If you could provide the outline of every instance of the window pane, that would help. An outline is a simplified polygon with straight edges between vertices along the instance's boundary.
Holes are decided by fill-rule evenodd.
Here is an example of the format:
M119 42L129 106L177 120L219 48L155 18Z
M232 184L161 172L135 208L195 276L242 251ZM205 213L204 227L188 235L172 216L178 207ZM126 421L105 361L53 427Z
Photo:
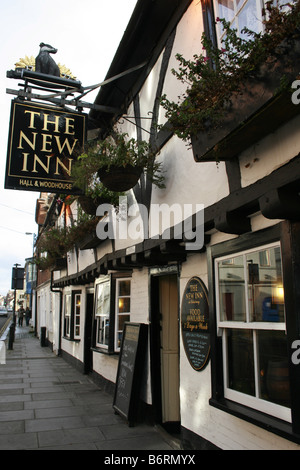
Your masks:
M260 18L258 17L256 4L256 0L248 0L238 16L239 28L239 33L245 27L246 27L252 31L259 33L262 29L262 23ZM245 36L245 40L246 39L250 38L246 35ZM243 37L243 35L240 36Z
M239 256L218 263L219 281L220 320L222 321L246 321L245 286L243 256Z
M282 280L281 261L281 256L280 247L273 247L252 253L247 255L248 277L248 297L250 317L250 321L279 322L284 322L284 297Z
M253 333L249 330L231 330L227 332L228 376L228 387L239 392L254 396L255 396L254 364L253 343Z
M258 331L259 366L260 374L260 397L265 400L270 401L285 406L290 407L290 400L289 377L287 354L287 344L285 332L281 331Z
M232 0L219 0L219 17L221 18L225 18L226 20L231 22L234 16L234 1Z
M131 281L129 280L123 280L119 282L119 296L129 296L130 294L130 285Z
M118 316L117 335L117 347L120 348L122 339L123 331L125 322L129 322L130 320L130 315L121 315L119 316Z
M118 330L119 330L123 331L124 325L124 323L129 321L130 320L130 316L128 315L123 315L118 317L119 321L118 322Z
M102 316L98 318L98 340L97 342L101 345L103 345L108 346L109 326L109 319L106 317L102 317Z
M123 298L119 298L118 303L118 312L121 313L125 313L130 312L130 297L127 297Z
M69 294L65 296L65 315L70 315L71 311L71 295Z
M110 310L110 284L109 282L105 282L97 285L96 311L96 315L99 314L104 314L108 315Z

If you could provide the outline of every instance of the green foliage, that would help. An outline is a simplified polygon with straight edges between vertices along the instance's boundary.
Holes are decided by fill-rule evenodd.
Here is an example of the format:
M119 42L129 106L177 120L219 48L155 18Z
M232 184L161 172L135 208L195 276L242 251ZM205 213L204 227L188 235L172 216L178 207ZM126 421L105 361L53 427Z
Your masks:
M162 95L161 104L166 112L166 116L175 134L184 140L189 140L199 132L217 128L229 105L232 95L241 93L246 79L259 73L260 68L263 64L274 61L282 51L281 45L283 41L291 42L298 33L297 29L300 23L300 0L283 5L274 5L273 1L267 2L266 7L263 13L265 17L264 24L264 33L255 33L246 28L242 29L242 37L239 37L236 29L232 28L226 20L217 18L216 21L221 23L224 33L224 37L221 48L216 47L206 35L202 34L202 54L193 56L193 60L187 60L180 54L175 55L180 64L178 71L171 70L175 77L187 86L185 93L179 97L178 102L169 101L166 95Z
M99 219L98 217L91 217L85 214L82 214L77 222L73 226L65 227L52 227L43 233L38 243L38 249L39 253L43 253L47 256L40 256L36 259L36 263L41 270L54 266L57 259L65 257L70 250L88 234L94 232Z
M155 161L155 154L146 141L135 140L134 138L128 139L128 134L124 133L114 133L105 139L94 142L87 148L85 153L80 156L75 164L72 172L75 179L75 184L81 188L86 188L86 191L94 191L95 188L102 193L104 189L100 182L97 171L105 166L109 171L110 167L131 165L145 170L151 181L159 187L164 187L164 179L161 173L160 164ZM106 190L111 197L111 191Z

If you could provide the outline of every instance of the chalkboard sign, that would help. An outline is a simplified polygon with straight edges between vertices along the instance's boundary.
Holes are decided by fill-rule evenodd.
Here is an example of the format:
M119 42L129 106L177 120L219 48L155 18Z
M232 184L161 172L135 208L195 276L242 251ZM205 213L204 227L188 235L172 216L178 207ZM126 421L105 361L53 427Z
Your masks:
M122 339L117 375L116 385L113 404L115 411L127 419L129 426L133 426L136 416L140 394L141 379L145 364L145 356L147 341L147 325L135 323L125 322Z
M181 313L181 326L183 342L186 354L191 365L197 371L203 370L207 364L210 350L209 321L209 309L207 289L199 277L193 277L188 282L183 295Z

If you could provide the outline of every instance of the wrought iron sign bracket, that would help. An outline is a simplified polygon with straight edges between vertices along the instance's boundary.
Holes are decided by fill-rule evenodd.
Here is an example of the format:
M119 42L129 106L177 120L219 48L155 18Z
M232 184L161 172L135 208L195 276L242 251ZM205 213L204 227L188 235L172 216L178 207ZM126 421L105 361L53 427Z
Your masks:
M81 82L61 77L54 76L30 70L24 69L11 70L7 72L7 78L12 78L25 81L23 90L17 90L7 89L6 93L15 95L24 100L30 100L34 99L38 100L47 101L51 103L62 107L69 106L74 106L77 110L81 111L85 108L93 109L110 114L122 114L121 110L117 108L101 105L89 103L81 100L81 98L92 91L116 80L145 66L145 62L114 76L107 79L100 83L91 86L83 87ZM37 87L28 84L38 85L37 89L50 92L49 88L53 88L62 89L49 94L38 94L32 93L32 89ZM70 95L74 96L74 93L80 93L77 98L67 99Z
M107 113L115 114L119 114L122 112L117 108L99 105L94 104L78 100L79 99L66 99L66 96L62 96L61 98L50 98L41 94L35 94L30 91L20 90L6 89L6 93L9 94L14 95L23 100L27 99L28 101L35 100L39 100L46 101L61 107L72 106L79 110L86 108L98 110ZM72 92L69 93L72 94Z

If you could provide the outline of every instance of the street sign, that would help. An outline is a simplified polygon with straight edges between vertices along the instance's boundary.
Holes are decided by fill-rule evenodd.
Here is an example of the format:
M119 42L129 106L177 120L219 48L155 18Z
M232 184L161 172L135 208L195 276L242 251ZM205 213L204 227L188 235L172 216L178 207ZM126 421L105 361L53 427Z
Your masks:
M11 286L12 290L23 290L24 286L24 268L20 268L14 267L12 269L12 282Z

